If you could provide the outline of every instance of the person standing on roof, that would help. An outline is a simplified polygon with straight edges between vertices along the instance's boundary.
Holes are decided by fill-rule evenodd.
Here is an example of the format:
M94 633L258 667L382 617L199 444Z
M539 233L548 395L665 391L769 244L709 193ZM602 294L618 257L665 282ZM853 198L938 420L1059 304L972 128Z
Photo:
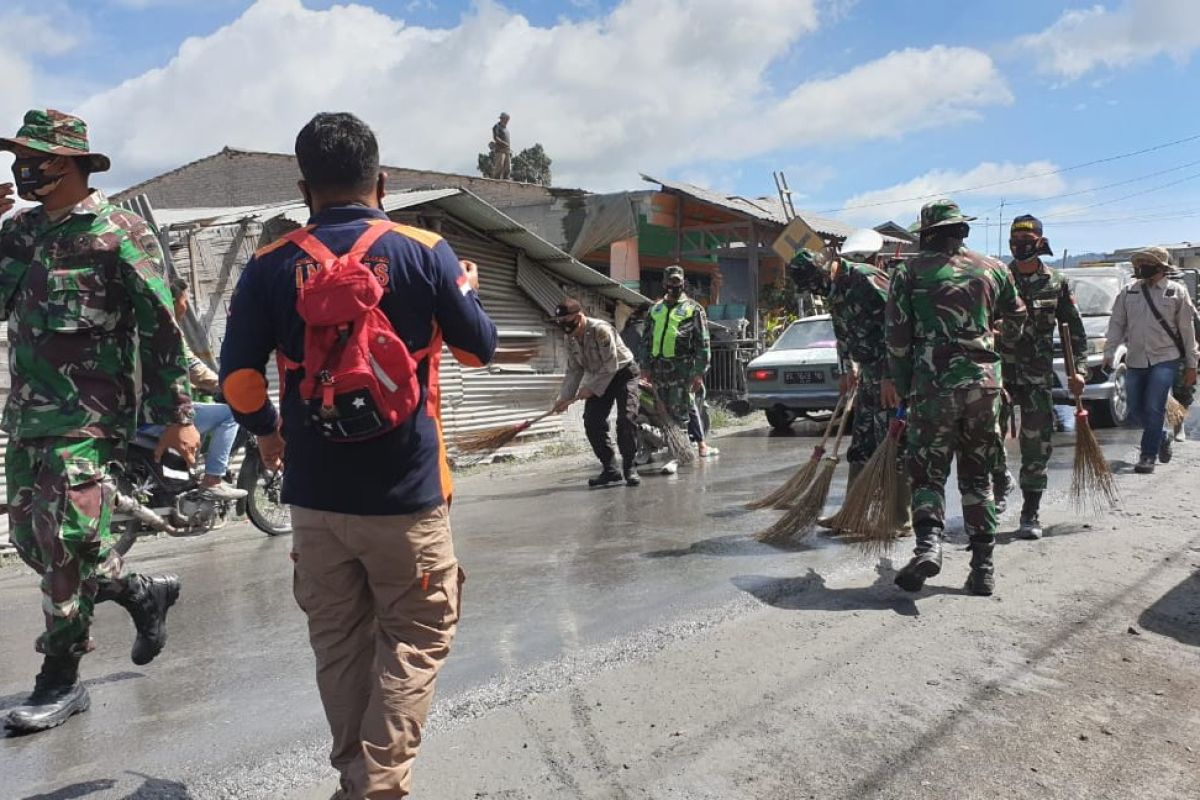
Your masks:
M412 769L439 673L457 628L464 575L455 556L449 520L452 486L441 422L439 368L443 341L463 364L480 368L494 356L497 328L481 308L473 264L462 265L447 242L435 233L391 222L381 208L385 187L376 138L368 125L349 113L321 113L304 126L295 140L301 192L312 213L308 226L258 251L246 266L233 296L221 357L221 387L240 424L256 435L266 467L276 470L286 455L282 500L292 506L295 599L307 616L319 690L333 738L331 762L340 775L339 799L397 798L409 795ZM354 341L360 325L379 321L376 315L318 325L309 299L341 275L360 276L353 298L373 302L386 319L364 346L387 342L393 356L401 341L417 371L383 375L373 348L371 366L357 374L373 375L390 397L409 388L411 414L394 425L370 378L365 392L332 374L355 353L339 343ZM286 369L281 412L268 396L266 373L271 352L277 350ZM315 372L303 366L310 347L321 354Z
M507 126L510 118L507 113L501 113L498 122L492 127L492 139L489 145L492 157L492 178L497 179L509 180L511 176L511 164L512 154L510 136Z

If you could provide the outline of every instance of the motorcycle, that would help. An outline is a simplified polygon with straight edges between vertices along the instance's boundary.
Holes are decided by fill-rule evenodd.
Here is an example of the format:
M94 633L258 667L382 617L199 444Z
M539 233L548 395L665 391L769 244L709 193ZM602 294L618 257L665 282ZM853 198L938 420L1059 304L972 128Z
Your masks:
M207 533L236 516L246 515L253 525L271 537L292 532L290 510L281 502L282 472L273 472L265 468L257 447L257 440L244 429L239 429L231 455L245 451L240 469L227 475L227 479L248 493L244 499L235 501L213 497L201 487L202 469L189 467L180 455L168 451L159 462L155 460L156 437L138 434L130 445L125 462L114 471L116 499L112 526L114 530L122 530L115 548L122 554L127 553L144 529L158 530L173 536L195 536Z

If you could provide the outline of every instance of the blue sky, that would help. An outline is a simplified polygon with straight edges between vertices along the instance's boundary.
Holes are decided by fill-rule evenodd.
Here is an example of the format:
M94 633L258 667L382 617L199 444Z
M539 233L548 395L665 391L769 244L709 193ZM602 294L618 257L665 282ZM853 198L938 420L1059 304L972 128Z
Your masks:
M746 197L773 193L771 170L785 169L802 206L867 225L889 218L910 222L925 195L1003 181L1005 185L957 194L965 210L991 220L1029 211L1044 217L1052 244L1076 253L1156 242L1200 240L1200 139L1086 167L1078 165L1200 135L1199 87L1200 2L1181 0L950 2L946 0L624 0L616 2L361 0L355 8L334 0L3 0L0 28L11 33L0 66L9 79L0 100L0 114L12 128L24 107L49 104L87 114L97 142L116 160L112 189L216 151L223 145L286 151L298 126L316 110L346 107L376 126L389 163L469 172L496 113L509 109L517 147L540 141L555 160L556 183L593 189L642 188L638 172L690 181ZM977 225L972 244L996 251L998 230Z

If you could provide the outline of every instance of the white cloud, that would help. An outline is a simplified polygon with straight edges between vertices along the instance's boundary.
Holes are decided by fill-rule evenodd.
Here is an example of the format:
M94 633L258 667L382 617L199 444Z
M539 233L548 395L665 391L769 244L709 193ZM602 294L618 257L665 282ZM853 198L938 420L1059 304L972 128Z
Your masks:
M1165 54L1180 62L1185 61L1200 45L1200 3L1195 0L1127 0L1115 11L1099 4L1085 9L1068 10L1045 31L1020 38L1016 44L1034 55L1042 72L1073 80L1103 66L1112 69L1130 66Z
M44 2L39 4L40 12L22 5L8 6L0 10L0 28L5 34L3 46L0 46L0 75L3 81L3 90L0 94L0 121L20 120L24 112L36 103L38 88L44 83L34 66L34 59L43 56L59 56L65 54L79 42L78 36L56 23L55 16L65 10L58 3Z
M419 28L357 4L312 12L296 0L260 0L240 18L209 36L187 40L169 63L91 98L78 109L116 160L116 180L137 178L231 146L290 151L296 130L317 110L351 110L376 128L388 163L472 173L496 113L507 109L516 148L540 141L554 160L555 183L601 189L637 185L636 171L659 172L759 155L779 148L899 136L908 131L969 119L982 107L1011 102L1012 97L989 57L975 50L943 47L893 52L841 75L775 88L768 84L767 69L819 26L816 0L625 0L601 17L540 27L489 0L482 0L455 28Z
M876 224L882 219L891 219L905 225L917 219L921 206L935 197L948 195L958 202L966 214L975 215L1002 197L1015 209L1009 213L1024 213L1018 209L1020 200L1049 197L1066 193L1067 186L1061 175L1048 174L1059 168L1048 160L1021 164L984 162L967 171L934 170L900 184L859 194L846 200L841 217L864 224ZM991 188L963 194L954 190L1001 184Z

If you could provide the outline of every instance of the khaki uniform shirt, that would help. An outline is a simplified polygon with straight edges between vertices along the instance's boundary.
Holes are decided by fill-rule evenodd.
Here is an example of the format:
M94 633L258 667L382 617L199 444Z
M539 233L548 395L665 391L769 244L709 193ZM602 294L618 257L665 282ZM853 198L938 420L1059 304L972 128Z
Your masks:
M1126 364L1132 368L1146 368L1155 364L1182 358L1187 368L1197 367L1197 345L1193 319L1193 303L1182 283L1164 278L1148 288L1145 280L1135 281L1120 292L1115 300L1107 332L1104 360L1111 362L1119 345L1127 344ZM1176 331L1184 346L1182 355L1172 337L1156 319L1145 299L1148 290L1159 313L1170 328Z
M622 368L634 363L634 356L618 335L611 323L588 317L581 337L573 334L567 336L568 364L559 400L573 399L581 388L588 388L597 396L603 395L615 374Z

